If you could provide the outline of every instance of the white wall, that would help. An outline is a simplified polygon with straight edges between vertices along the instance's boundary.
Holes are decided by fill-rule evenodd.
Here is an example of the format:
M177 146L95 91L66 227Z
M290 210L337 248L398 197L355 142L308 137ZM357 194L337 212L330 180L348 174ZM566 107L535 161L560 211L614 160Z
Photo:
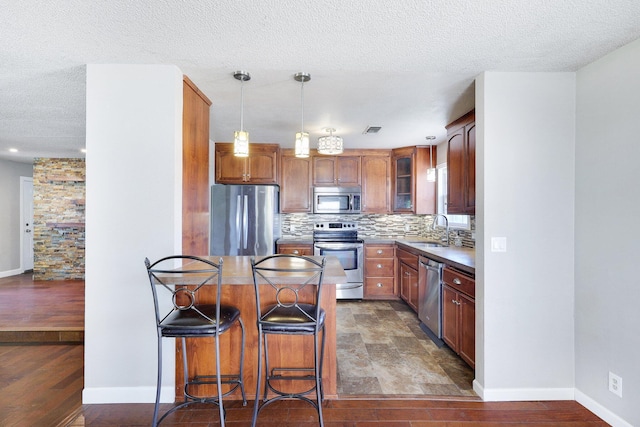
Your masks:
M20 250L21 246L20 241L22 237L20 221L20 176L33 177L33 168L32 164L23 163L0 159L0 277L4 277L22 273L20 262Z
M152 261L162 256L181 252L182 102L182 73L174 66L153 65L88 65L87 69L86 178L86 228L85 383L83 403L153 402L155 397L156 369L156 336L151 291L144 263L145 256ZM166 392L164 401L173 401L174 368L171 342L166 340L164 385Z
M477 165L477 238L476 257L477 355L475 390L486 400L572 399L574 382L574 321L573 317L574 269L574 205L575 75L571 73L515 73L485 72L476 81ZM491 237L507 237L507 251L503 253L490 251Z
M597 413L600 406L614 412L631 425L640 426L640 282L638 270L640 263L640 188L640 141L635 127L640 117L640 39L581 69L577 74L576 212L576 376L577 400ZM608 391L608 374L609 370L622 377L623 395L621 399ZM622 426L622 420L609 421Z

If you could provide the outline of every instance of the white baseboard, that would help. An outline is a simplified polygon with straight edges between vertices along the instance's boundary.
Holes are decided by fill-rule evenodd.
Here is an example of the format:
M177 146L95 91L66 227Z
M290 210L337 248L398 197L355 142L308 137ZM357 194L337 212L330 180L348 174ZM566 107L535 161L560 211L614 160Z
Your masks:
M155 403L156 387L97 387L95 388L84 388L82 395L82 404L103 404L126 403ZM175 389L173 385L162 387L160 403L173 403L175 400Z
M609 424L614 427L633 427L632 424L626 421L580 391L576 389L575 393L576 397L576 401L599 417Z
M8 277L11 276L18 275L23 273L23 270L19 269L15 269L17 270L0 271L0 278Z
M609 424L614 427L633 427L633 425L620 417L585 394L574 388L550 389L485 389L477 380L473 380L473 389L480 398L484 401L534 401L545 400L549 401L554 400L574 400Z
M553 389L549 388L537 389L523 389L519 388L509 389L489 389L483 388L475 379L473 382L473 388L476 393L480 397L485 401L514 401L563 400L575 400L574 388L563 388Z

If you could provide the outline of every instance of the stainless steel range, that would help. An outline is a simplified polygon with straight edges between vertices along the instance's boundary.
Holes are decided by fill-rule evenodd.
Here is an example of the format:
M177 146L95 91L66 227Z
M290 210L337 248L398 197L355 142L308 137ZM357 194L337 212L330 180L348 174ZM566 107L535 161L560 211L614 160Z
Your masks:
M337 299L363 299L364 259L364 247L363 240L358 238L357 233L357 224L353 222L319 222L314 224L313 238L314 242L314 255L319 256L334 256L338 258L347 276L347 283L336 284L336 295Z

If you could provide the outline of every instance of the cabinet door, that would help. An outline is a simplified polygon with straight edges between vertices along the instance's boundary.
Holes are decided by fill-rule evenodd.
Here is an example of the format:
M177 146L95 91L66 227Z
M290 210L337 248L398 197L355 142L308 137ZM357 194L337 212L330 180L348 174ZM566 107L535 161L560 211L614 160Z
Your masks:
M361 174L360 170L361 164L361 158L358 156L340 156L336 158L336 175L337 185L347 187L360 186L361 180Z
M313 186L333 186L337 185L336 180L336 173L335 168L336 166L335 157L314 156L313 159Z
M417 312L418 300L418 275L416 270L403 263L400 263L400 271L401 297L413 310Z
M409 213L413 212L414 205L413 182L413 155L400 155L393 157L393 208L394 212L405 212Z
M475 301L460 293L458 296L460 315L460 332L459 353L462 359L466 361L472 368L475 368Z
M278 147L272 144L252 144L250 148L250 154L247 160L247 181L253 184L277 184L277 171Z
M390 159L388 156L362 156L362 213L388 213L390 208L389 197Z
M459 338L458 325L458 316L457 293L447 286L442 286L442 337L444 341L454 352L458 353L458 342Z
M465 192L466 194L465 207L464 209L466 214L475 215L475 166L476 158L475 160L476 142L476 130L475 123L465 126L466 142L466 188Z
M244 184L246 180L246 158L238 157L234 157L232 144L228 143L217 143L215 150L215 168L216 178L214 182L224 184Z
M464 128L460 128L448 136L447 169L447 187L448 194L447 213L452 214L464 214L465 208L464 196L465 188L465 137Z
M292 155L283 155L281 158L281 175L280 179L281 187L280 195L281 199L281 211L284 213L309 213L312 211L311 180L311 158L299 158Z

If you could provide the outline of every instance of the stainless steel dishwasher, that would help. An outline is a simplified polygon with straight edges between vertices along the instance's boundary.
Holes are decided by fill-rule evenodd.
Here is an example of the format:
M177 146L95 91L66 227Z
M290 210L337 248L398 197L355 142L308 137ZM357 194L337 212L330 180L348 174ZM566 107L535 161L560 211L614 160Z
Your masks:
M419 264L420 268L419 273L419 299L418 316L421 323L421 328L434 342L439 347L443 346L442 335L442 302L441 291L442 275L444 264L438 262L420 255Z

